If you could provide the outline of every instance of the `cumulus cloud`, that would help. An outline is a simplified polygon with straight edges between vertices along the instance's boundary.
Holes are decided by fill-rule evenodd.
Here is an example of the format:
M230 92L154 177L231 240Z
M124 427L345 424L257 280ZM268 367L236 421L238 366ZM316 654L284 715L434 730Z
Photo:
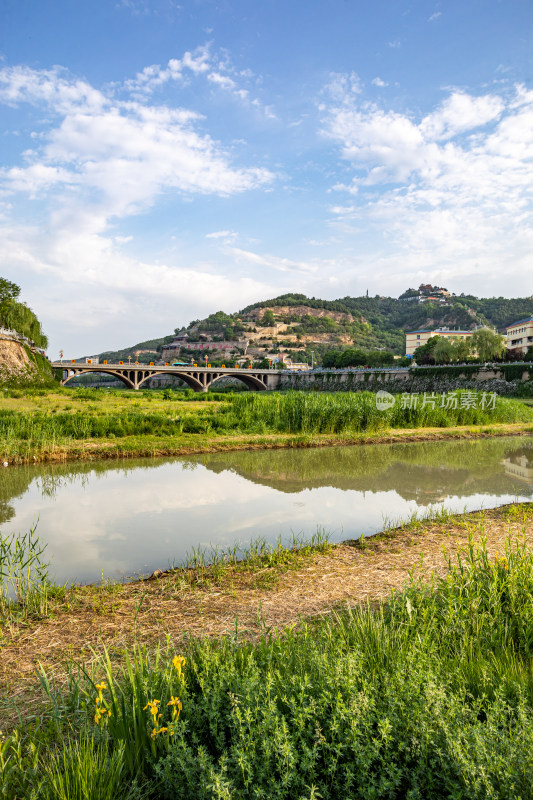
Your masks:
M20 164L0 170L0 189L6 211L0 231L0 259L21 274L43 274L73 285L83 285L86 297L107 287L124 298L124 289L168 297L187 296L192 304L205 306L205 298L235 299L235 283L202 267L196 270L180 266L155 264L124 254L123 249L130 239L112 230L118 220L124 220L152 208L159 199L170 192L185 199L199 195L227 197L270 184L275 176L262 166L241 166L234 163L238 151L233 141L231 154L205 131L207 121L195 110L153 103L138 94L139 85L168 79L154 68L143 71L130 92L112 87L102 91L60 69L34 70L27 67L0 68L0 102L16 107L27 103L39 110L40 129L31 150L26 150ZM201 76L210 69L205 51L168 64L167 72L177 75L184 70ZM39 228L10 219L9 204L15 204L19 214L26 198L39 202L39 216L47 221ZM251 300L251 285L258 289L260 281L241 284L240 292ZM88 324L88 311L82 319ZM42 109L47 115L42 123Z
M531 202L531 187L533 180L533 96L518 86L513 96L487 94L479 97L455 90L433 111L418 119L415 114L401 113L346 96L341 104L335 96L326 111L324 134L339 145L342 156L353 168L352 181L336 183L335 189L349 192L357 203L356 215L379 235L387 237L390 259L383 262L390 270L395 260L402 265L402 276L412 264L422 277L437 264L448 276L485 275L488 283L505 268L527 275L527 253L533 241L533 210Z

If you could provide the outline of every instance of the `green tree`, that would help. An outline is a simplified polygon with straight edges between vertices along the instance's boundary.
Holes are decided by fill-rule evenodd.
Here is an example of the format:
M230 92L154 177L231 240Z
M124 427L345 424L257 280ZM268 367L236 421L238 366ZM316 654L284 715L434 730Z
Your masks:
M471 351L471 343L468 337L464 339L456 339L453 345L453 350L454 352L452 360L454 361L463 362L467 360L470 355Z
M413 356L414 361L418 364L431 364L435 363L434 350L438 342L441 337L437 336L434 336L429 338L427 342L415 349Z
M7 302L16 300L20 294L21 290L19 286L12 282L4 278L0 278L0 309Z
M505 350L505 340L503 336L487 328L480 328L473 333L471 339L472 350L477 351L478 358L482 361L486 361L501 358Z
M454 360L455 350L453 342L444 337L438 337L439 340L433 349L433 357L436 364L447 364Z

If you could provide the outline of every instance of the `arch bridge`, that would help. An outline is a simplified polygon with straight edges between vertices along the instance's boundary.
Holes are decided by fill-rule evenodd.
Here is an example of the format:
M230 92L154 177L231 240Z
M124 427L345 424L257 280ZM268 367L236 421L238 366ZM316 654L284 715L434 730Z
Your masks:
M268 369L218 368L187 366L133 364L86 363L58 361L52 363L52 367L62 370L62 377L61 384L65 385L74 377L90 373L101 373L111 375L123 382L129 388L138 390L151 379L166 375L178 377L196 392L206 392L218 380L223 377L235 378L243 382L249 389L259 391L277 389L280 380L279 373Z

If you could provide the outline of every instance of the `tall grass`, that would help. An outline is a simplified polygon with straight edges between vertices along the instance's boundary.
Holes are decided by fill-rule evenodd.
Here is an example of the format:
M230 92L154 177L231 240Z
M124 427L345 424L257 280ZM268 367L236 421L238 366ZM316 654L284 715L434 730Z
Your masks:
M106 657L95 674L76 680L60 700L51 694L54 723L71 741L53 761L53 770L78 781L78 773L89 774L88 759L99 769L106 747L113 774L120 770L124 792L136 784L141 798L264 800L371 798L532 798L533 750L533 553L523 544L508 543L505 552L493 560L472 542L441 577L426 583L418 579L378 608L358 607L251 642L236 633L219 641L194 640L186 647L184 666L171 644L153 654L140 648L120 666ZM41 744L40 759L44 765L59 742ZM49 771L35 796L49 797ZM176 715L177 698L184 708ZM25 760L20 756L19 780Z
M290 433L333 433L375 431L391 428L446 427L457 425L472 425L526 421L533 421L532 411L521 403L503 398L497 398L494 409L482 408L482 393L457 392L457 408L441 408L439 398L432 404L423 405L423 397L413 409L402 403L401 396L396 396L394 406L384 411L377 409L376 395L370 392L324 394L316 392L293 392L281 394L268 394L250 393L234 397L229 407L223 407L216 423L217 427L234 427L242 430L259 431L271 430ZM474 397L473 405L467 405L466 394Z
M533 409L518 401L497 397L494 409L482 408L483 393L458 393L458 408L441 408L439 403L423 405L423 399L413 408L405 407L399 395L391 409L382 411L377 408L375 395L370 392L324 394L317 392L251 393L220 395L219 402L199 405L186 402L167 401L156 410L130 407L140 405L134 393L126 394L110 411L102 401L92 404L85 402L106 396L93 391L81 390L79 395L74 392L68 396L76 402L62 410L57 407L21 412L9 409L0 409L0 449L5 457L26 457L90 439L111 440L118 438L152 437L167 439L186 434L256 434L273 433L306 435L370 433L391 428L442 427L498 423L533 422ZM475 398L472 406L460 407L467 394Z
M54 586L48 576L48 565L43 558L46 546L38 538L35 524L27 533L0 535L0 623L36 616L46 615L50 598L63 592L65 588Z

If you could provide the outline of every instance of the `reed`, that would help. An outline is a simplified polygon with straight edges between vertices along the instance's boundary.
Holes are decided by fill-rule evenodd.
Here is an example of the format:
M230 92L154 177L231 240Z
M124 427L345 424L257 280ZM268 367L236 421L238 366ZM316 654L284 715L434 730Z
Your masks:
M221 409L217 427L237 428L243 431L263 432L270 430L287 433L324 433L337 434L349 432L372 432L392 428L445 427L460 425L477 425L494 423L526 422L533 419L530 409L519 402L497 397L494 409L482 408L483 393L470 393L458 392L457 408L440 408L437 401L434 408L430 403L422 408L422 401L415 408L403 407L401 396L396 396L394 405L386 411L378 409L375 394L370 392L340 393L298 392L294 391L281 394L243 394L232 399L230 406Z
M46 616L51 598L56 598L65 591L64 587L53 586L48 574L48 565L43 558L46 547L40 540L36 532L36 524L27 533L0 535L0 623L7 624L23 619Z
M385 411L377 409L375 394L370 392L330 393L314 392L207 394L188 399L184 394L167 399L133 392L118 395L92 390L77 390L67 395L56 394L49 396L36 392L30 397L7 396L0 407L0 449L5 459L30 460L43 454L75 451L77 447L90 440L99 443L106 452L115 439L117 452L155 452L171 445L175 449L183 446L184 438L191 434L186 446L195 447L194 437L204 435L204 445L215 437L278 434L292 437L291 444L309 445L313 435L348 436L409 428L493 425L512 423L533 423L533 409L520 401L497 397L494 409L482 408L483 393L458 393L458 407L448 409L419 403L417 408L406 408L399 395L392 407ZM468 394L471 405L460 406Z

